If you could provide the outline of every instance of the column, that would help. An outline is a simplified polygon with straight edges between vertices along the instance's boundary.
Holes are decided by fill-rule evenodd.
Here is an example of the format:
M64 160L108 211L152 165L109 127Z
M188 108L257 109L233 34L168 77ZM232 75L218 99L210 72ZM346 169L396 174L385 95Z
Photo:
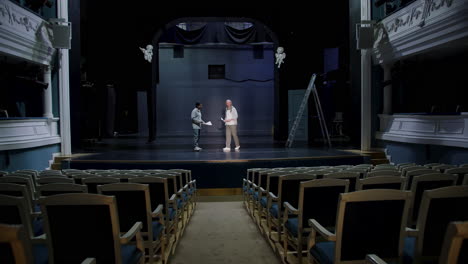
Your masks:
M383 114L389 115L392 114L392 85L391 80L392 82L391 69L391 65L389 64L385 64L381 67L383 67L384 73L384 79L383 98Z
M43 94L43 117L52 118L53 118L52 107L52 86L51 82L52 82L51 72L51 68L48 66L46 66L43 71L43 81L48 85L46 89L44 89Z
M361 52L361 151L366 151L370 150L371 146L371 65L372 67L371 49L362 49ZM371 18L370 12L371 6L370 0L361 0L361 20L370 20Z
M69 51L65 49L58 49L57 52L59 52L61 56L59 56L60 60L59 64L60 66L58 73L59 77L59 87L60 119L61 148L61 155L71 155L71 138L70 115L70 98L69 71ZM57 0L58 14L58 18L62 18L68 21L68 0Z

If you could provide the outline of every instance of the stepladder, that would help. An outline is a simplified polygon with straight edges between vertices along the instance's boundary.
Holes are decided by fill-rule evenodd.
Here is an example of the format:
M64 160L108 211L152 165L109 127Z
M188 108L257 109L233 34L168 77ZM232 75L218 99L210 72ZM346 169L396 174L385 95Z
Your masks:
M298 128L302 119L305 110L309 100L310 95L312 92L317 112L317 116L319 121L320 126L324 142L331 148L331 143L326 122L324 117L323 112L321 105L320 98L319 98L315 84L317 78L317 74L313 74L310 80L307 88L296 116L292 126L289 132L288 138L286 143L286 147L290 148L293 144L296 134Z

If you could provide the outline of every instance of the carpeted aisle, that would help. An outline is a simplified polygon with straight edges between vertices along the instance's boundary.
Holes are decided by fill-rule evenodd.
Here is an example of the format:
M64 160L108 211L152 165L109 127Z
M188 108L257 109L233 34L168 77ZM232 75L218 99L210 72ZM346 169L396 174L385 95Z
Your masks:
M169 261L169 263L176 264L190 264L195 263L212 264L226 264L230 263L237 264L250 264L254 263L279 264L280 261L261 235L254 223L243 207L241 202L199 202L195 212L179 244L175 253Z

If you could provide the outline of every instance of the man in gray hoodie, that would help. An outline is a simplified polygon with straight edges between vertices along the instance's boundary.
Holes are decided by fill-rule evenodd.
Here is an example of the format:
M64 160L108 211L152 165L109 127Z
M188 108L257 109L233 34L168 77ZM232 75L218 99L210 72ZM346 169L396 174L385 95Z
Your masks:
M194 151L199 151L203 149L199 147L199 143L201 128L202 124L206 123L202 120L202 115L201 110L203 106L201 103L197 102L195 104L195 108L193 109L191 114L192 126L194 132L193 137L194 135Z

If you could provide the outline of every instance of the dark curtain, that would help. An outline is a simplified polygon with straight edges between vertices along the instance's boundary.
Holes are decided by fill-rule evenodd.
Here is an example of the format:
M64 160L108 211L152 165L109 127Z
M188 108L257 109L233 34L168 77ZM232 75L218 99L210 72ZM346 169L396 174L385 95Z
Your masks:
M183 44L189 45L193 44L210 43L246 44L258 42L272 42L271 38L266 33L263 27L255 25L245 29L237 29L228 25L223 22L211 22L195 30L185 30L175 26L169 28L161 38L160 42Z

